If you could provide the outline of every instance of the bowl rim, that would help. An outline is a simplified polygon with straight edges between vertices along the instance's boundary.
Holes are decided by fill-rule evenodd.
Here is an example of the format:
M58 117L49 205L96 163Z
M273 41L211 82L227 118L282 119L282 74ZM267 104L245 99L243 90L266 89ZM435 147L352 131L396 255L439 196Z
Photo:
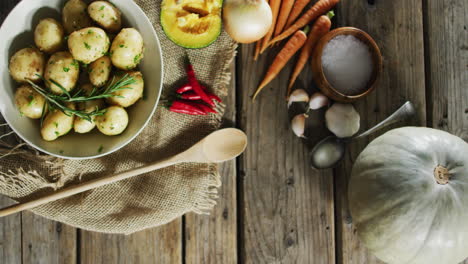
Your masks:
M151 120L154 115L159 104L162 92L163 87L164 73L164 63L162 50L161 43L155 29L153 25L141 7L133 1L127 1L136 8L137 12L140 12L136 16L140 18L145 20L151 27L151 31L156 39L157 46L156 48L159 53L160 61L160 70L161 80L159 86L159 91L156 99L155 104L149 115L147 119L141 127L134 134L119 146L107 152L101 153L95 155L83 157L70 156L59 154L53 153L42 148L36 145L29 140L25 137L16 129L10 125L10 121L3 113L3 108L0 108L0 111L9 128L25 142L30 146L39 151L52 156L59 158L70 160L87 160L99 158L109 155L120 150L126 146L134 140L147 126ZM29 1L33 0L22 0L16 4L16 5L8 14L5 18L0 26L0 35L6 34L3 31L5 30L3 26L6 20L10 19L15 10L19 9Z
M366 96L375 90L379 81L383 67L383 58L379 47L376 42L367 32L355 27L339 27L329 32L322 37L317 44L317 47L314 52L315 61L313 64L314 72L320 76L328 90L334 93L332 99L342 102L352 102ZM341 35L360 35L369 43L363 43L371 49L370 50L373 62L375 62L375 55L377 58L377 66L373 70L371 78L366 85L367 89L360 94L352 95L346 95L334 88L328 81L323 71L322 58L323 49L330 40ZM326 89L319 85L318 85L321 90Z

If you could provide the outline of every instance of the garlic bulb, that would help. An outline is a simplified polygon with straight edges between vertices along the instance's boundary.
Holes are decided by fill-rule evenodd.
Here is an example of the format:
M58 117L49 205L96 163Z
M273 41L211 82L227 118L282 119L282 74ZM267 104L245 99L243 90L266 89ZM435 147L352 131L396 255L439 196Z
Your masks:
M360 125L360 115L351 104L347 104L335 103L327 111L325 115L326 123L327 128L332 132L339 138L344 138L351 137L359 131Z
M316 110L329 105L330 101L326 96L319 92L317 92L312 95L309 102L309 109L312 110Z
M291 94L288 99L288 109L292 104L294 102L308 102L309 100L309 96L307 92L305 90L301 89L295 89Z
M309 117L305 114L299 114L294 117L291 122L291 126L293 131L296 136L301 138L305 138L304 134L305 130L305 126L306 118Z

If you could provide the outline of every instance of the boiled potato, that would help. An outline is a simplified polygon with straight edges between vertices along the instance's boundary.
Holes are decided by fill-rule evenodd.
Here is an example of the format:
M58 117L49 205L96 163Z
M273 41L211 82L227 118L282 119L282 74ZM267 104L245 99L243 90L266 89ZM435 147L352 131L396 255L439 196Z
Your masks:
M90 121L77 117L76 117L74 121L74 131L78 133L87 133L94 129L96 125L95 122L95 117ZM102 109L106 106L103 100L94 100L92 101L81 102L77 104L77 109L90 113L96 110ZM94 89L93 85L89 84L85 84L80 88L83 90L85 95L90 96L90 95Z
M62 12L62 17L63 25L68 35L75 31L84 28L89 27L93 25L93 21L89 16L87 12L87 4L81 0L69 0L65 5Z
M12 57L10 61L9 67L9 71L14 80L21 83L26 83L28 79L34 82L38 82L42 79L38 75L44 75L45 59L43 54L38 50L34 48L24 48L15 53Z
M74 131L81 134L90 132L91 131L96 127L96 125L95 121L96 117L93 117L91 121L86 120L78 117L76 117L74 121ZM78 110L81 110L90 113L96 110L102 109L105 105L104 101L102 100L94 100L92 101L88 101L79 103L78 106Z
M68 46L73 57L77 60L82 62L86 64L92 63L106 54L109 49L110 43L109 39L104 30L96 27L88 27L74 32L69 36L68 41Z
M54 94L62 95L63 91L57 85L52 83L50 80L54 81L61 85L66 91L71 91L75 86L78 80L79 76L79 63L73 59L72 55L68 52L57 52L51 56L47 64L45 72L45 79L47 80L46 84Z
M91 3L88 7L88 12L91 18L100 26L109 32L118 32L121 28L121 14L120 10L110 3L106 1L96 1Z
M107 98L107 102L112 105L116 105L124 107L128 107L136 103L143 96L144 84L144 80L142 74L138 70L133 72L127 72L128 76L133 78L135 81L135 83L124 87L129 89L123 89L113 93L116 96ZM114 81L115 82L119 80L123 77L125 73L120 73L115 76Z
M43 122L41 130L41 134L43 139L47 141L53 141L61 136L65 135L72 130L72 128L74 121L75 116L71 115L67 115L59 110L53 110L47 114ZM67 107L74 110L76 106L72 103L67 103Z
M35 30L34 35L34 40L37 47L42 51L50 54L54 53L58 51L63 47L64 37L64 30L61 24L56 20L51 18L47 18L40 21Z
M102 87L108 82L112 68L111 59L107 56L103 56L89 65L89 70L88 68L90 82L95 86L98 87Z
M96 122L98 130L102 133L106 135L112 136L120 134L127 128L129 120L128 115L125 109L121 107L114 106L109 107L104 115L96 117Z
M143 39L139 32L135 29L131 28L125 28L116 36L112 44L111 49L111 59L114 66L120 69L125 70L130 70L135 68L139 63L143 57L144 46Z
M45 105L46 101L44 97L34 90L29 83L21 86L16 90L15 97L15 103L17 107L21 114L27 117L34 119L38 119L42 117L43 112L45 109Z

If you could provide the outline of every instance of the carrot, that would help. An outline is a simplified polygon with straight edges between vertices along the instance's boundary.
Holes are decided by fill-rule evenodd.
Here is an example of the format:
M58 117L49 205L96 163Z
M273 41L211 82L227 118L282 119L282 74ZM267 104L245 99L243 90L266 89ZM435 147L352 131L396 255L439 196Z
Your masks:
M262 44L263 38L258 41L257 42L255 47L254 60L255 61L256 61L259 55L261 46Z
M311 1L312 0L297 0L293 8L290 12L289 16L285 25L286 25L286 29L290 27L296 20L303 10Z
M279 35L283 30L285 26L291 11L295 3L295 0L283 0L277 21L275 29L274 34L275 37ZM302 0L297 0L300 1Z
M297 21L281 34L273 39L269 44L270 45L276 42L284 39L288 37L298 30L328 11L334 7L340 0L320 0L300 17Z
M262 45L260 50L260 54L262 54L268 46L268 42L269 43L274 32L274 30L276 23L280 7L281 1L282 0L270 0L269 2L272 12L272 24L269 30L265 36L262 41Z
M326 34L330 30L331 26L331 19L334 15L334 11L330 11L327 15L324 15L318 18L314 24L309 34L306 42L302 49L295 67L292 73L288 87L287 96L288 98L290 94L293 86L293 85L309 59L318 40Z
M265 86L274 79L283 68L293 55L303 46L307 39L306 31L299 30L291 37L275 58L268 70L263 80L260 84L255 93L252 100L255 100L256 97Z

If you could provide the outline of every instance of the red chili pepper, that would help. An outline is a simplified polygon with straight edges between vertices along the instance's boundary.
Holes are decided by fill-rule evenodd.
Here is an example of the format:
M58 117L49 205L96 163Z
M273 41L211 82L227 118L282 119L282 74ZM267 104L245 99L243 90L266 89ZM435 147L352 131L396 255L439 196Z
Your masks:
M203 104L204 103L200 103L196 105L207 113L218 113L217 111L210 107Z
M171 105L169 109L170 111L178 113L193 115L206 115L207 113L202 109L188 102L177 100L171 104Z
M193 90L192 86L190 84L186 84L182 86L176 90L176 93L181 94L182 94L189 91Z
M187 84L177 89L176 92L179 94L181 94L180 98L188 100L201 100L201 96L197 95L195 92L191 92L189 91L193 91L193 87L189 84ZM206 93L210 99L216 101L220 103L222 103L222 102L221 98L214 94L209 92L205 86L202 86L202 88Z
M201 96L201 100L214 107L215 105L213 101L212 101L201 87L201 86L196 78L195 73L193 67L189 62L187 65L186 71L190 85L192 86L195 93Z
M201 96L192 91L191 91L184 93L178 96L181 98L187 100L201 100Z

